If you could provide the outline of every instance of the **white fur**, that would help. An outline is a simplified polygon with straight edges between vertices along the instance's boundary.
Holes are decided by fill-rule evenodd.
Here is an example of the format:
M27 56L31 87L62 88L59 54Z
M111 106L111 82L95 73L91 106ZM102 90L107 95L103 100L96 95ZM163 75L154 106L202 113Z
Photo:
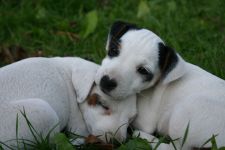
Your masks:
M31 58L20 61L4 67L0 68L0 141L4 142L12 139L16 139L16 119L17 113L19 120L18 137L19 139L23 138L32 140L32 136L29 130L26 122L20 113L24 109L29 120L37 131L46 135L50 129L59 123L53 132L54 133L66 128L79 135L85 136L89 134L99 135L103 135L102 139L104 140L104 134L108 132L113 132L123 124L128 122L136 113L136 97L131 95L128 99L130 104L125 103L127 100L123 102L117 102L110 100L108 96L103 94L96 86L92 87L95 75L99 66L95 64L79 58L62 58L56 57L58 58ZM101 99L107 102L107 105L112 111L111 115L105 115L102 107L97 105L95 106L91 106L87 105L87 96L94 93L98 94ZM120 140L126 138L126 130L127 125L119 130L116 136ZM98 121L102 125L96 125Z
M115 79L118 83L117 87L108 94L114 98L119 97L125 97L133 93L138 93L138 114L133 124L136 129L140 130L140 136L147 139L152 139L152 133L155 131L165 135L169 135L173 139L181 138L176 143L178 149L180 149L182 138L189 122L190 124L188 136L183 149L190 149L193 147L199 147L213 135L218 135L216 138L218 146L225 146L225 81L207 72L200 68L185 61L178 55L178 62L175 67L164 78L160 79L160 73L158 63L159 54L158 43L163 41L156 35L150 31L145 29L139 30L130 30L121 37L120 53L118 57L110 58L108 56L104 59L95 79L98 84L102 76L106 74L111 78ZM136 69L140 64L146 67L155 75L151 82L143 82ZM160 149L174 149L172 145L162 145ZM160 82L156 83L159 78ZM136 136L138 131L135 132Z
M118 85L115 89L110 92L110 96L120 99L126 97L131 94L136 93L153 85L153 84L157 78L154 78L150 83L143 82L143 80L140 76L136 71L137 67L141 65L147 68L151 71L155 73L159 72L157 65L158 56L157 50L159 46L154 44L163 41L154 34L146 29L139 30L141 31L131 30L121 37L121 48L120 53L118 57L111 58L107 56L102 62L101 66L97 73L95 80L98 85L102 76L107 75L111 78L116 79Z
M164 135L169 135L173 139L181 138L177 144L177 147L180 148L182 139L184 136L185 131L189 122L190 124L187 140L184 145L183 149L190 149L193 147L199 147L210 138L213 134L218 135L216 138L218 146L224 146L225 144L225 96L225 81L213 75L192 64L186 63L185 70L186 68L186 73L181 77L173 82L167 83L168 84L161 83L154 88L147 89L139 94L138 99L138 115L136 119L133 124L136 128L140 130L150 134L157 130L160 133ZM210 146L209 144L206 146Z
M127 133L127 128L129 124L133 119L136 115L137 112L136 107L136 96L131 96L121 101L115 101L103 93L99 88L94 89L94 92L103 95L101 99L100 97L102 103L110 108L111 115L102 115L107 112L100 106L90 106L86 103L82 103L80 107L83 115L83 117L87 125L88 131L94 135L101 135L105 135L106 132L108 132L106 135L108 139L113 136L117 139L117 140L122 141L127 138L126 137ZM107 138L103 136L102 139Z

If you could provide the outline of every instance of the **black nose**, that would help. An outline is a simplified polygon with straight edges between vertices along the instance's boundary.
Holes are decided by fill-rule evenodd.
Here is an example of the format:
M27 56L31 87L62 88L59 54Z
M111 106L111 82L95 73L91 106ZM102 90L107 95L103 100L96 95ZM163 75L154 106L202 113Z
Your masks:
M117 85L116 81L114 79L110 79L109 76L106 75L102 77L100 81L100 86L103 91L108 92L109 92L114 89Z

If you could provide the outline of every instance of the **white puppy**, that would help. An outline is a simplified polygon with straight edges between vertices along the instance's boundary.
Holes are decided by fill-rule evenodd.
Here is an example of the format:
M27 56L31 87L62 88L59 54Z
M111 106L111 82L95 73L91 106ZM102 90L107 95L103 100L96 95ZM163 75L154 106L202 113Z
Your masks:
M111 100L108 96L103 93L93 84L95 75L99 66L91 62L78 58L62 58L56 57L58 58L31 58L20 61L4 67L0 68L0 141L4 142L12 139L16 139L16 119L18 113L18 139L22 138L32 140L32 136L25 120L20 113L24 109L27 116L31 123L38 132L46 135L58 122L58 125L53 132L58 132L66 128L79 135L85 136L89 134L97 135L101 135L102 140L105 140L105 133L109 132L114 133L118 130L117 134L115 136L118 140L122 140L126 137L128 122L136 115L136 96L132 96L119 102Z
M225 81L207 72L200 68L185 61L172 49L164 44L164 42L154 33L146 29L140 29L131 24L118 21L114 23L109 34L106 49L108 54L104 59L100 68L97 73L95 81L102 91L114 98L124 98L134 93L138 93L138 115L133 124L138 129L142 131L141 136L151 140L154 138L150 134L158 132L164 135L168 135L173 139L181 138L176 143L178 150L181 146L182 139L189 122L190 125L187 139L183 149L190 149L193 147L199 147L213 135L217 135L216 138L218 146L225 145ZM172 145L161 145L160 149L173 149Z

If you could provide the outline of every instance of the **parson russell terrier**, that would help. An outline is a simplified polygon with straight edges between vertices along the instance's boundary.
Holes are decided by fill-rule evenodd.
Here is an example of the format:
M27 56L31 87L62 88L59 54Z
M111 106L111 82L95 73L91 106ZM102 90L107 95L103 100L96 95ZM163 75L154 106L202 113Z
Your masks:
M91 62L75 57L62 58L58 57L56 58L29 58L0 68L0 141L12 145L16 144L16 130L17 114L18 116L18 139L34 140L33 137L24 118L20 112L24 110L27 117L38 133L42 133L44 137L54 126L58 124L52 133L53 134L66 128L71 131L79 135L87 136L88 134L99 135L103 135L100 137L104 142L105 138L105 134L109 132L112 134L107 134L108 139L114 133L117 140L122 140L126 138L128 122L136 115L136 98L135 94L128 97L121 101L114 101L100 90L94 84L94 78L99 66ZM8 143L7 140L14 140Z
M197 66L187 62L171 48L166 45L158 36L149 30L139 28L134 25L124 22L118 21L113 24L109 33L106 47L107 55L103 60L101 66L96 75L95 80L97 84L103 92L115 99L125 98L135 93L138 93L138 114L136 119L134 120L133 125L137 130L134 134L138 135L151 141L157 141L153 135L154 131L164 135L168 135L173 139L180 138L175 142L177 149L181 148L181 140L189 123L189 129L188 136L182 149L190 149L194 147L199 147L213 135L216 135L217 146L225 146L225 81L213 75ZM174 149L172 144L161 144L158 149ZM204 146L210 148L210 144Z

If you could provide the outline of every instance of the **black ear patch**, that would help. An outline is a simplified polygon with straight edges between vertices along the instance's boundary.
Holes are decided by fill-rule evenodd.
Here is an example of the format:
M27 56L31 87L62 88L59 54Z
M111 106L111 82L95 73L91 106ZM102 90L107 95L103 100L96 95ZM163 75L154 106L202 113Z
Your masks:
M163 78L175 67L178 61L178 56L177 56L175 51L171 48L167 46L166 47L163 43L159 43L158 45L159 49L159 65L162 75Z
M140 29L134 24L131 24L126 22L120 21L116 21L116 23L115 21L111 27L110 32L110 36L112 36L117 39L120 39L124 33L126 33L128 31L133 29L134 30Z
M111 27L109 34L109 37L108 41L109 39L108 55L110 57L115 57L119 55L120 42L120 38L128 31L131 30L135 30L139 29L136 25L128 23L121 21L116 21L116 23L115 21Z

